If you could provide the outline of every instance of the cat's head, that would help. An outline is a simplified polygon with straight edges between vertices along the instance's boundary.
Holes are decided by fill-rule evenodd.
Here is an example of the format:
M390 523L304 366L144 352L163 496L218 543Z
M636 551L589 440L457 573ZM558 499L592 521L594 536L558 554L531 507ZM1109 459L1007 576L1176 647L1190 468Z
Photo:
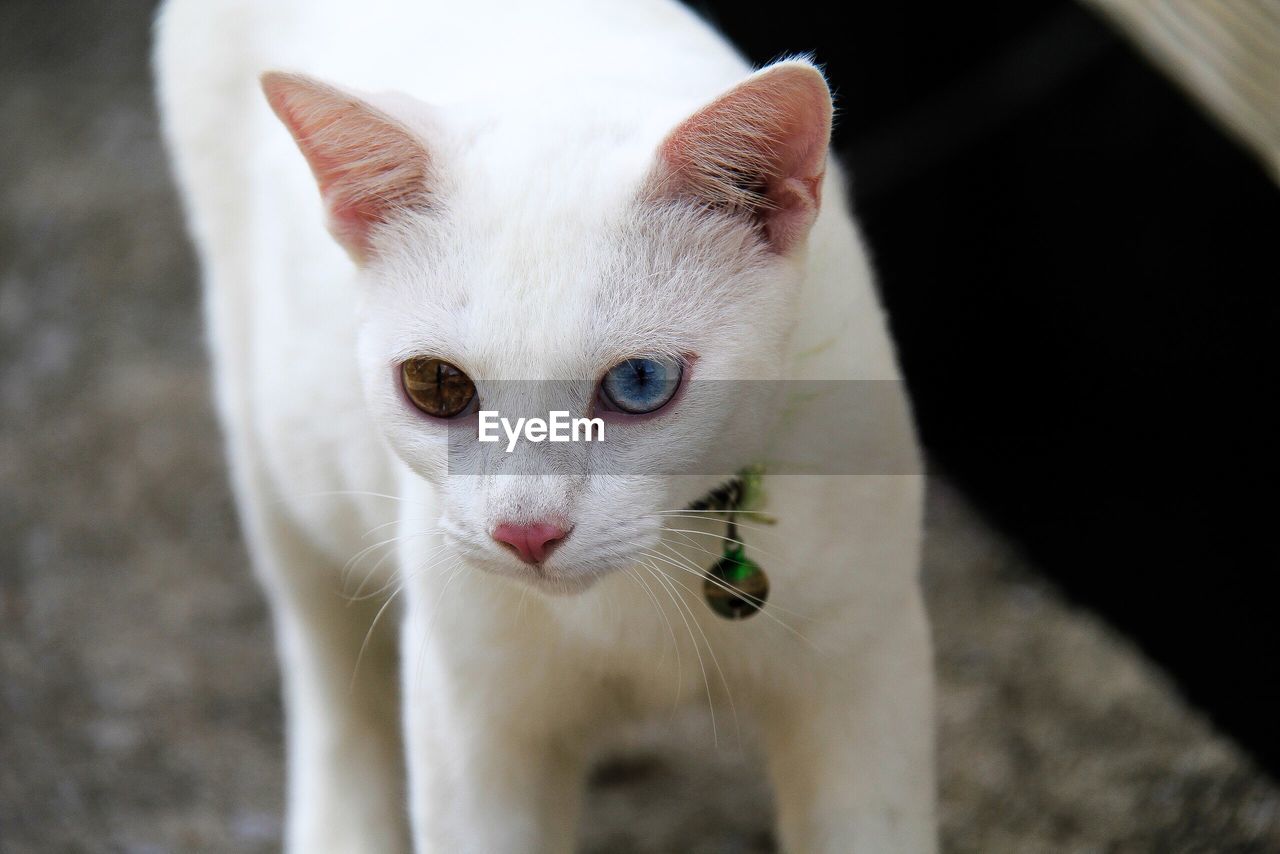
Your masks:
M262 79L269 102L297 142L319 184L331 232L359 267L364 292L358 352L367 401L388 442L411 470L437 486L446 534L472 563L556 590L577 590L605 571L630 566L639 550L656 545L665 512L676 512L741 466L757 461L772 413L764 381L782 376L811 227L819 210L833 112L823 76L807 61L786 61L756 72L719 97L680 116L575 116L552 104L494 109L432 108L398 95L361 97L299 75L272 73ZM606 439L597 446L522 442L515 450L474 444L479 408L513 419L557 411L604 420ZM470 448L450 447L459 436L471 438Z

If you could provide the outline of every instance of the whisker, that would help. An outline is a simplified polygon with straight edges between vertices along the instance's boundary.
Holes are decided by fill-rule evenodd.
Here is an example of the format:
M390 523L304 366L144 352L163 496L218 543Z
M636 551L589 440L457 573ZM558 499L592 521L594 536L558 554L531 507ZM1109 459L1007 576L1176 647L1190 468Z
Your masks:
M344 566L342 573L344 584L349 582L350 576L355 570L361 560L375 549L409 540L417 537L430 535L438 533L439 529L433 529L429 530L397 535L366 547L357 552ZM357 597L368 581L390 554L394 554L394 550L389 550L366 575L356 593Z
M682 508L671 510L659 510L647 515L659 515L669 513L691 513L702 514L723 515L729 512L733 512L739 514L745 514L763 516L769 516L764 511L743 509L739 508L732 511L716 509L705 509Z
M397 517L371 528L362 535L362 539L370 536L375 532L396 524L402 520Z
M712 576L696 564L692 563L688 557L682 554L670 543L665 540L659 540L658 544L666 549L686 564L686 569L692 573L698 573L718 585L727 592L731 592L741 596L763 607L766 601L740 591L731 589L725 582ZM715 559L719 560L724 556L704 548L687 536L681 536L683 544ZM775 603L769 606L772 610L790 615L798 619L810 622L815 619L811 616L787 609ZM673 529L663 529L669 531Z
M747 544L742 540L710 532L687 529L667 528L665 527L661 530L697 535L710 536L722 541L745 547ZM781 560L779 556L757 545L752 547L769 558Z
M735 731L741 743L741 730L731 689L726 676L720 664L709 639L688 602L683 602L689 616L708 648L708 653L711 658L716 669L730 705L735 727ZM678 585L691 595L696 595L691 589L674 578L668 579Z
M344 578L350 573L364 556L377 549L396 542L404 535L398 534L391 537L369 545L362 548L353 555L344 565L342 570L342 574Z
M383 593L395 583L396 573L392 573L391 578L379 588L368 594L362 595L363 588L376 573L381 564L395 551L388 551L370 571L355 592L349 599L349 603L375 598ZM448 543L441 543L429 549L425 559L429 560L437 556L448 547Z
M641 585L667 626L676 661L676 690L670 717L673 719L679 705L679 701L682 693L682 664L679 646L673 626L656 596L645 579L633 568L629 567L624 571ZM659 669L665 658L665 650L659 664Z
M713 699L706 670L701 651L688 620L680 606L679 595L670 584L670 578L654 565L645 560L654 577L667 591L677 609L678 613L685 625L695 651L703 677L709 709L713 734L713 744L718 747L718 730Z
M395 599L398 594L405 588L401 583L391 594L377 611L364 637L355 662L349 688L349 693L354 693L359 670L368 645L376 627L383 614Z
M733 587L722 580L715 577L700 567L690 562L688 558L680 553L668 543L660 540L659 545L667 549L671 556L670 558L647 549L642 550L647 554L692 575L714 584L726 592L740 596L759 605L762 613L767 600L755 597ZM780 611L801 619L811 620L812 618L787 610L775 603L768 606L773 610ZM785 628L794 632L794 629L771 614L765 614Z
M451 573L441 589L433 606L431 616L424 630L418 653L418 659L415 671L415 690L420 690L421 686L422 671L427 645L429 643L434 626L438 618L441 605L445 595L456 578L467 569L461 557L455 556L455 562L450 567Z
M516 620L520 621L523 616L526 599L530 588L526 584L522 589L520 598L518 602Z
M744 594L701 570L677 563L664 556L646 549L644 553L651 557L662 561L683 571L701 578L708 579L723 589L736 595L744 595ZM816 651L821 652L821 649L804 635L769 611L769 610L762 606L758 613L762 614L804 642ZM770 605L769 608L779 609L777 605ZM754 597L744 596L744 598L754 599Z
M665 519L680 518L702 521L716 518L712 516L700 515L693 515L696 511L689 511L688 513L660 512L646 514L647 516ZM737 527L756 532L778 536L778 530L770 524L749 524L736 519ZM715 511L723 515L723 511ZM737 513L743 511L733 511Z
M365 490L322 490L313 492L295 493L290 497L299 498L328 497L371 497L391 500L414 506L431 506L427 503L411 501L400 496ZM285 501L284 497L278 501Z
M349 691L354 692L355 684L360 666L372 636L381 618L396 597L405 587L408 583L433 567L438 561L425 562L408 575L396 588L377 611L364 637L354 665Z

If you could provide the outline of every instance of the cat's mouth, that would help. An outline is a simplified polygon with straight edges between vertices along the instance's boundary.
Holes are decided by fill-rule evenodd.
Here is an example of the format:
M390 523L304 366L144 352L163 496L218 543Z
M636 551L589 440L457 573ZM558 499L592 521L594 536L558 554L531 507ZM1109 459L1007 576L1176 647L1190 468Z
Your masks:
M555 596L571 597L584 593L602 577L603 573L592 572L584 574L548 576L544 575L531 578L521 579L540 591Z
M592 567L566 566L543 564L532 565L513 561L486 559L468 561L478 570L496 575L514 582L527 585L540 592L555 596L574 596L585 592L612 569L600 569Z

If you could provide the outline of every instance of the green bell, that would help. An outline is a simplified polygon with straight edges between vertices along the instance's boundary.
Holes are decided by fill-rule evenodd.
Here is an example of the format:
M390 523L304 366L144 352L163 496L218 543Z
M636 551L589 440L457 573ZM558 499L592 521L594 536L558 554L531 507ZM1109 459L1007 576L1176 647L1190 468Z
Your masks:
M756 562L745 556L743 546L739 544L727 544L725 554L707 573L704 583L704 595L711 609L726 619L743 619L757 613L763 606L769 593L769 582L766 573Z

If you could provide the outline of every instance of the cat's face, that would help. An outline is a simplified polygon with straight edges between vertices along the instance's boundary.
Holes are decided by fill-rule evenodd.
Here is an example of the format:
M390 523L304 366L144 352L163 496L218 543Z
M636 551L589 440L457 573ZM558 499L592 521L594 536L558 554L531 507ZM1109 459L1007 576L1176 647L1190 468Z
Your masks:
M773 407L764 380L780 377L803 266L803 241L816 210L831 114L825 84L811 66L789 62L757 74L680 125L649 152L549 141L540 148L528 133L516 147L512 131L437 127L434 147L356 99L301 78L266 80L268 96L307 154L329 205L331 229L360 265L365 295L358 352L367 400L391 447L414 473L436 486L444 535L470 563L562 593L580 589L605 572L633 565L638 552L655 546L665 518L760 456ZM554 443L477 444L479 409L509 418L546 417L555 410L602 419L605 441ZM327 147L305 123L319 114L330 129L353 111L351 127ZM357 166L333 171L344 158ZM352 174L373 162L370 175Z
M604 216L584 218L577 228L530 226L526 234L457 225L467 237L446 242L428 265L393 252L369 269L370 296L361 338L363 377L374 412L393 448L413 470L436 485L443 509L442 527L475 562L564 587L633 562L639 549L655 547L663 511L677 511L744 463L759 458L749 442L761 436L762 385L733 381L777 376L791 311L795 266L772 256L743 228L723 218L625 208ZM508 417L546 417L553 409L603 420L603 443L520 443L507 453L507 439L476 457L464 455L475 438L481 408ZM405 389L405 362L426 356L441 360L466 376L450 380L475 396L451 419L425 413ZM549 524L569 532L540 567L530 568L492 535L500 524ZM666 373L648 389L630 387L614 392L632 412L625 411L607 392L638 362ZM428 410L445 414L465 400L459 393L449 408ZM700 473L703 477L673 476L677 471Z

